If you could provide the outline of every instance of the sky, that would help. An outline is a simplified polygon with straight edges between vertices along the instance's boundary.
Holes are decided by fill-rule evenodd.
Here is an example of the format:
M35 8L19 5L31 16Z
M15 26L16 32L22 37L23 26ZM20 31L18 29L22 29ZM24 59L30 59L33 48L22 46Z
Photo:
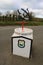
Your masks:
M34 12L36 17L43 18L43 0L0 0L0 11L3 12L10 10L15 10L23 8L26 9L28 8L30 12L31 11Z

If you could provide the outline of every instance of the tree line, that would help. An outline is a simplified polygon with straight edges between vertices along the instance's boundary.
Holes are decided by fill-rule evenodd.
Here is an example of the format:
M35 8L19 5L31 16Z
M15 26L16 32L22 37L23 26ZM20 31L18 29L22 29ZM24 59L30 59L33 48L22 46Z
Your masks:
M2 15L1 11L0 14L0 21L17 21L24 20L28 20L28 21L32 20L32 16L33 18L32 14L34 13L30 12L29 12L28 8L27 11L22 8L20 9L23 11L23 15L19 10L19 8L17 11L13 11L13 13L11 13L8 11L7 10L6 15Z
M2 15L1 11L0 14L0 21L4 21L2 22L7 21L21 21L25 20L30 21L43 21L43 19L36 18L34 17L34 13L33 12L29 12L28 7L25 11L22 7L21 9L23 12L24 13L20 12L20 10L19 9L15 11L12 12L14 13L10 13L8 10L5 15Z

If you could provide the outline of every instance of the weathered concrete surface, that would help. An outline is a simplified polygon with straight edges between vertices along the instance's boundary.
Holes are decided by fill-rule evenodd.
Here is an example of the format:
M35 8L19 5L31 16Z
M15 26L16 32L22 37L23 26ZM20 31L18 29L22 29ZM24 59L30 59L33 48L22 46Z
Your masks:
M43 26L30 26L27 28L32 28L34 30L34 34L33 47L32 56L31 60L21 57L14 55L15 56L11 55L11 35L13 34L15 26L6 26L4 27L0 27L0 65L43 65ZM17 26L16 25L16 27L17 27Z

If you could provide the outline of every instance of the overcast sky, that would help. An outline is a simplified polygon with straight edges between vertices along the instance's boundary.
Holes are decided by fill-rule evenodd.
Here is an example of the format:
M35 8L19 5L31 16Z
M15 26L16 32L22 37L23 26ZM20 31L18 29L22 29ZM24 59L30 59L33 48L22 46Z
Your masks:
M14 10L22 8L26 9L27 8L31 11L32 11L37 15L35 16L42 17L43 19L43 0L0 0L0 11L1 11Z

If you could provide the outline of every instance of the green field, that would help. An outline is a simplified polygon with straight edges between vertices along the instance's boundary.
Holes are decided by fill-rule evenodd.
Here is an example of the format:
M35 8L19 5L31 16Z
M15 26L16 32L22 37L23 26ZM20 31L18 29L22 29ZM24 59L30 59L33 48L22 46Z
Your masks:
M20 21L0 21L0 26L12 25L22 25L20 24L15 23L17 22L22 22ZM25 21L29 23L24 25L31 26L36 26L43 25L43 22L39 22L33 21Z

